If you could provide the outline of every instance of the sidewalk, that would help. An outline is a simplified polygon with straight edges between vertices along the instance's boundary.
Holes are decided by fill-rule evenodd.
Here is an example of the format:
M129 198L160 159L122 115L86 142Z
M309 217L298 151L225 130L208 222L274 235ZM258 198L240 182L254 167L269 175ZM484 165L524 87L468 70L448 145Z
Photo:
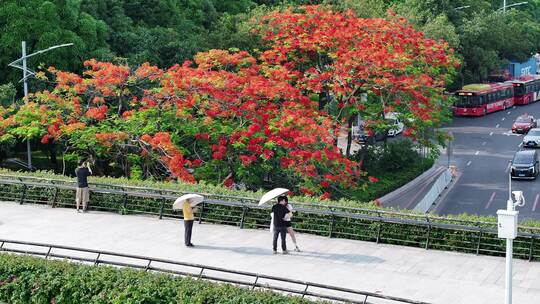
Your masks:
M403 247L340 239L333 239L303 234L299 235L299 244L304 251L287 255L271 255L271 233L260 230L242 230L236 227L207 224L195 224L193 239L196 248L183 247L183 223L178 220L144 216L125 216L109 213L93 212L77 214L73 209L52 208L40 205L20 205L8 202L0 202L0 238L24 241L38 242L141 255L253 272L350 288L434 303L465 304L485 304L502 303L504 298L504 258L479 256ZM514 261L514 302L522 304L537 303L540 296L540 262Z

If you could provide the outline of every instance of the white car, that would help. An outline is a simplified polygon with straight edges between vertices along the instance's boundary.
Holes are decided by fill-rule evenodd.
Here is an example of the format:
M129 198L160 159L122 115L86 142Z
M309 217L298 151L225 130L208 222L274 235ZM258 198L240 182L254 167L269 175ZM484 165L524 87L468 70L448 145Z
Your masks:
M392 137L397 135L403 132L404 128L404 124L401 122L397 116L397 113L391 112L385 114L385 118L390 124L392 128L388 131L388 136Z
M536 147L540 147L540 128L533 128L529 130L529 132L524 136L523 141L523 146L526 147L530 147L534 148Z

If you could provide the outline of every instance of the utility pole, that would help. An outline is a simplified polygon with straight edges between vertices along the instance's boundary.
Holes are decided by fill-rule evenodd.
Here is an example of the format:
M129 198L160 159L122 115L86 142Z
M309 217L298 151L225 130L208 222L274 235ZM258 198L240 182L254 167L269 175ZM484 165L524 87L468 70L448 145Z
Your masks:
M22 41L21 45L22 47L22 57L12 62L7 66L9 66L23 70L23 79L20 80L23 81L23 84L25 104L28 104L28 86L27 79L36 73L27 68L27 58L50 51L51 50L62 47L71 46L74 44L72 43L65 44L53 46L47 49L38 51L27 56L26 49L26 41ZM30 139L27 139L27 165L29 170L32 170L31 145ZM22 60L22 66L17 64Z

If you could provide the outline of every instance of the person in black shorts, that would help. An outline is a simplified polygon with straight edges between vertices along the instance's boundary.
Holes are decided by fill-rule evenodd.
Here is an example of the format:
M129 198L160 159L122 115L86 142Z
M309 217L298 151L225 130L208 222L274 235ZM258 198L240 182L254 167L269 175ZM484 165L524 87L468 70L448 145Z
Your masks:
M281 238L281 246L283 254L288 254L286 243L286 239L287 231L286 224L284 219L286 214L290 213L289 209L285 205L287 201L287 196L278 196L278 203L272 207L274 229L273 234L273 253L276 254L277 252L277 240L279 235Z
M284 216L285 224L285 226L289 235L290 235L293 242L295 246L295 251L300 252L300 248L298 247L295 232L292 226L291 218L293 214L294 210L291 204L288 203L288 200L286 196L285 199L285 205L290 212Z

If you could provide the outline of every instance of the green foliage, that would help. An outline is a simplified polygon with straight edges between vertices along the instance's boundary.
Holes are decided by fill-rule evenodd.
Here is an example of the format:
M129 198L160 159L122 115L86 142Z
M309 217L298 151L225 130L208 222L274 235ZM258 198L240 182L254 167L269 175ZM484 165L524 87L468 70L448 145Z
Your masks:
M29 303L142 303L215 303L259 303L263 304L314 303L313 301L282 295L267 291L253 291L228 284L220 284L183 277L145 272L140 270L122 269L105 266L91 266L61 261L45 260L41 258L4 254L0 254L0 302L4 302L16 304Z
M0 86L0 105L4 107L7 107L14 103L15 101L16 90L14 85L12 84L14 83L9 82Z
M366 150L360 150L352 157L358 161L363 160L364 168L370 176L376 177L378 181L374 183L370 183L367 188L355 191L351 196L360 201L372 201L404 185L418 176L432 166L434 162L432 158L424 158L417 152L414 144L408 140L389 142L386 146L368 146Z
M80 0L54 1L32 0L26 1L6 0L0 2L0 30L1 34L0 39L0 84L9 81L16 83L22 76L20 71L6 66L12 61L21 56L21 41L25 40L29 52L47 48L54 45L66 43L74 43L74 46L56 50L38 56L29 60L28 64L35 69L41 62L69 70L79 70L82 66L82 59L95 57L102 58L110 53L106 42L107 34L107 25L102 21L98 20L81 10Z

